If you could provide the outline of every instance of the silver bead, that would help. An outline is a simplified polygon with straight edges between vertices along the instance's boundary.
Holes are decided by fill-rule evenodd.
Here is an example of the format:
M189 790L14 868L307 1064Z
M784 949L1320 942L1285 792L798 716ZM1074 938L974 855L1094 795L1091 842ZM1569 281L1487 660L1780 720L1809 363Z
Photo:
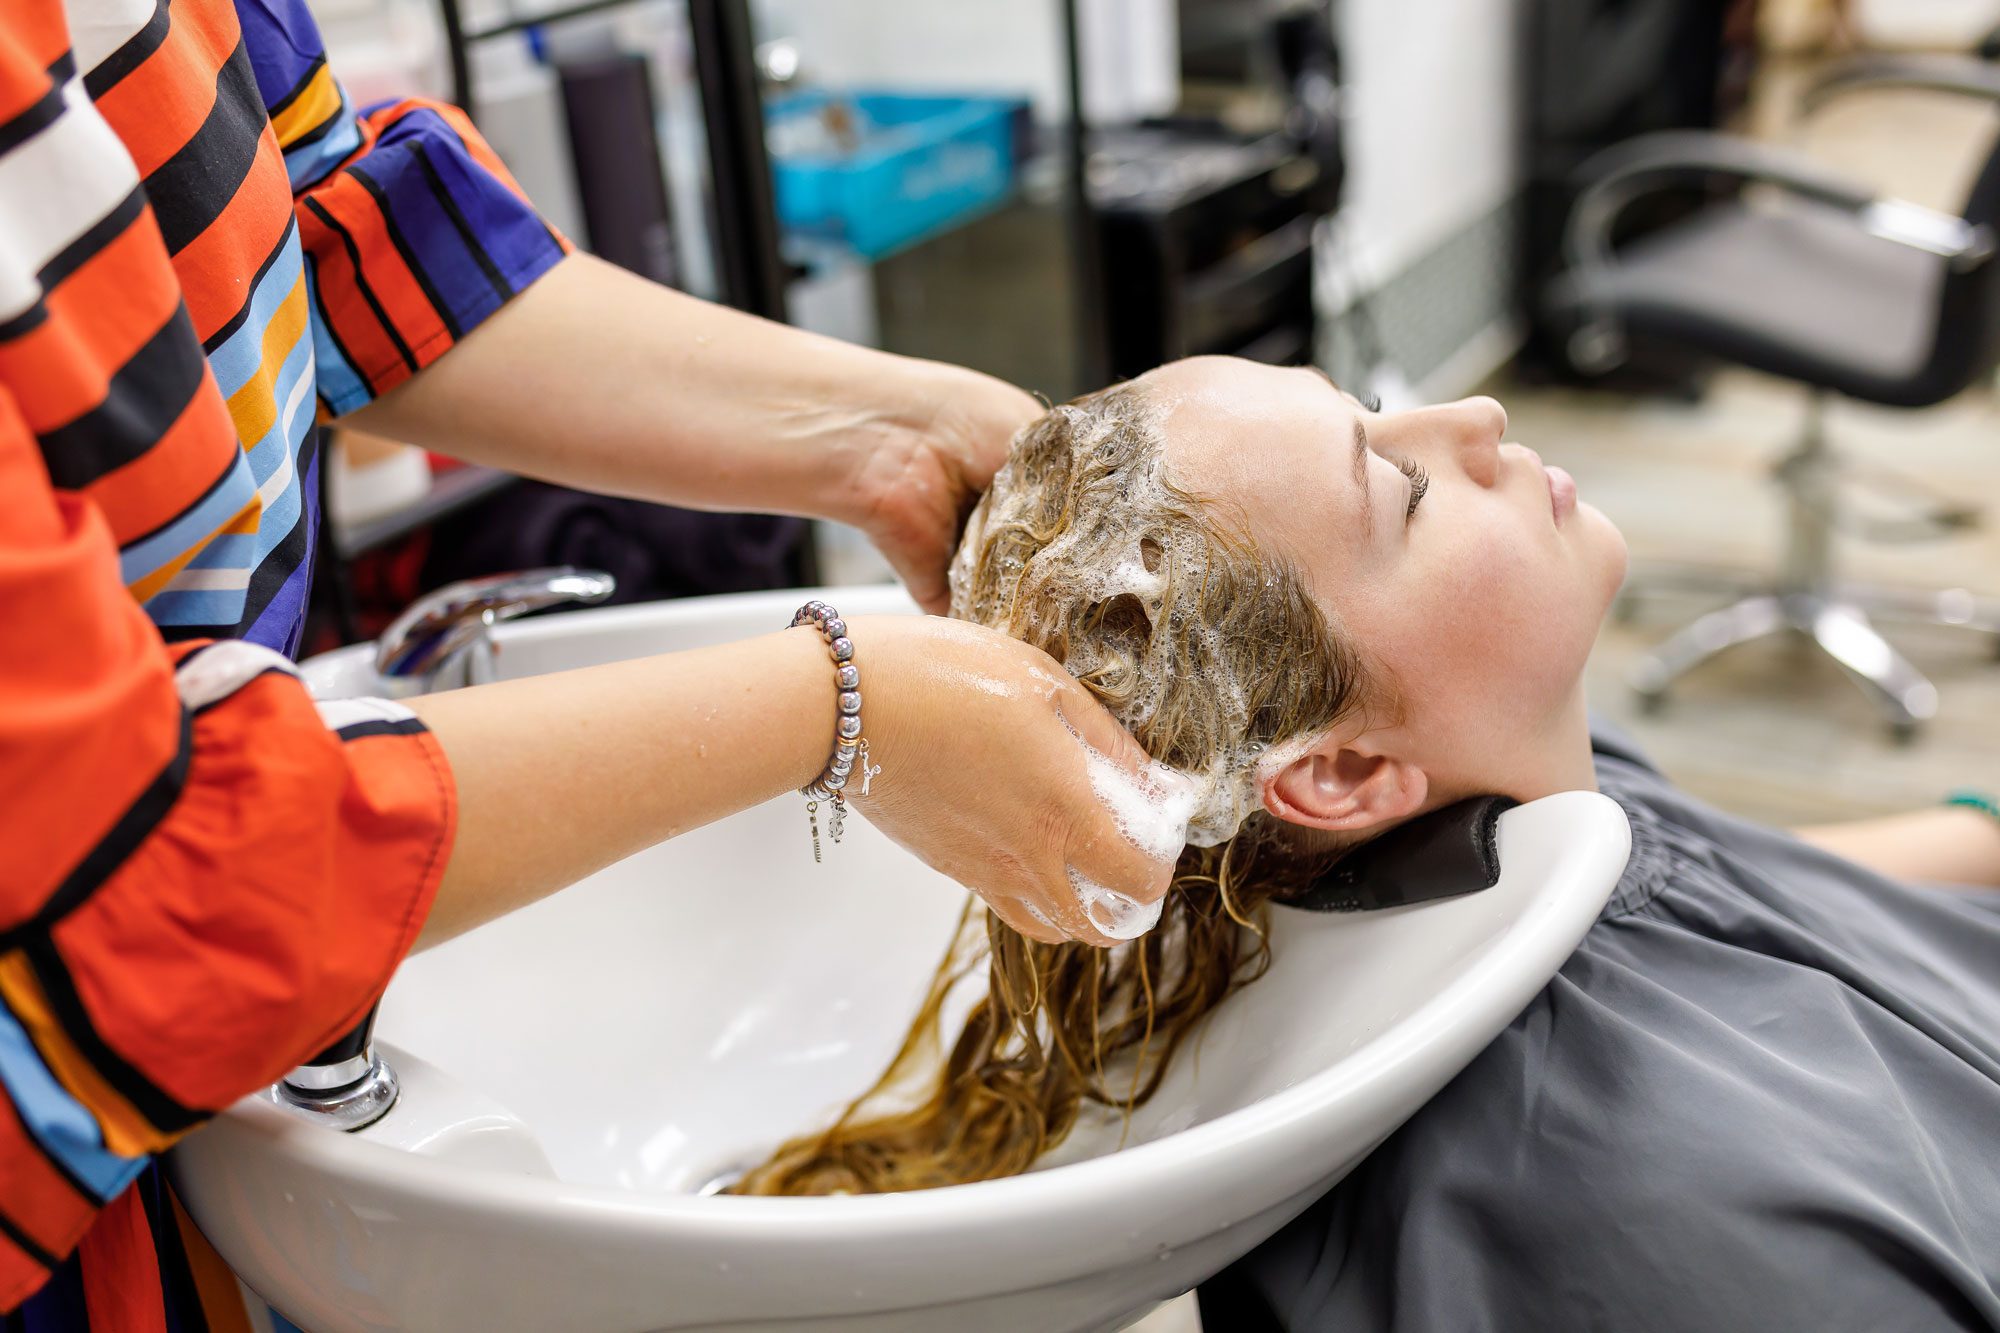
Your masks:
M837 636L830 642L830 648L832 655L837 662L848 662L854 655L854 646L850 640L844 636Z
M825 633L832 638L844 637L847 629L843 619L835 615L826 621L823 627Z
M846 715L838 719L837 731L840 737L851 739L857 738L861 731L861 721L858 716Z
M858 669L851 664L843 664L837 670L836 676L838 687L842 690L855 690L858 686Z
M860 712L862 700L859 691L850 690L841 692L838 696L838 708L841 714L855 715Z
M825 784L832 792L838 792L843 789L848 779L848 773L833 773L825 780Z

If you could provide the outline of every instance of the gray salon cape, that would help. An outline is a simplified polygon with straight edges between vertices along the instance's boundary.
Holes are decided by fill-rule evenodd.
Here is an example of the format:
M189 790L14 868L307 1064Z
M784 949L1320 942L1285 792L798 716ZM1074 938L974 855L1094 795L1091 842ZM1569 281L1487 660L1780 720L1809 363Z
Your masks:
M1932 888L1892 882L1771 829L1726 816L1682 794L1618 741L1598 738L1600 788L1626 808L1634 831L1632 859L1604 913L1553 981L1491 1046L1341 1185L1200 1293L1209 1333L1523 1330L1529 1333L2000 1329L2000 891Z

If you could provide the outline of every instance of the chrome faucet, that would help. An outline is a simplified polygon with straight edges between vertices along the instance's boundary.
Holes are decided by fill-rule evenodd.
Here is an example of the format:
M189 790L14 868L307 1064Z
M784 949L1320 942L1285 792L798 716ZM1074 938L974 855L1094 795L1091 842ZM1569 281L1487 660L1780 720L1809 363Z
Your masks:
M615 591L615 579L608 573L553 567L452 583L417 600L393 622L378 641L375 662L381 694L400 699L494 679L494 651L489 630L496 623L565 602L598 603ZM361 1023L322 1052L269 1087L266 1094L273 1103L320 1124L351 1133L376 1122L392 1108L400 1092L397 1077L371 1045L377 1009L372 1007Z
M616 581L610 574L564 566L531 570L458 582L442 587L417 600L392 622L377 641L375 664L390 697L404 697L493 680L493 648L488 630L494 624L561 603L601 603L615 591Z

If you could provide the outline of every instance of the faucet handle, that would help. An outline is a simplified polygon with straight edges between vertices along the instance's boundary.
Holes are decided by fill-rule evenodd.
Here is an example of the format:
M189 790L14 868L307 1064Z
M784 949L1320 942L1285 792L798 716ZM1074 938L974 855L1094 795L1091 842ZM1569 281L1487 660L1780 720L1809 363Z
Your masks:
M603 601L614 593L617 583L611 574L562 566L509 573L451 583L416 600L390 625L377 642L376 669L385 678L431 677L482 639L490 625L565 602L593 604Z
M272 1103L307 1119L348 1133L368 1127L385 1115L397 1101L401 1086L393 1070L374 1051L372 1037L379 1001L353 1029L336 1040L332 1045L267 1088L265 1095Z

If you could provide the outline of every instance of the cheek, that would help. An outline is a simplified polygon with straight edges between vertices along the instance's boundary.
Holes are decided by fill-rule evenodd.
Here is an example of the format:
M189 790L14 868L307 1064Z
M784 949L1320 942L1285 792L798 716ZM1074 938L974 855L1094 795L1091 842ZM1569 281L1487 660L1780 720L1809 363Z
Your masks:
M1406 582L1396 604L1375 616L1376 634L1366 638L1411 699L1446 727L1506 731L1508 719L1538 722L1544 710L1568 698L1595 637L1606 595L1584 586L1582 562L1560 559L1561 550L1511 531L1486 529L1434 544L1424 569Z

